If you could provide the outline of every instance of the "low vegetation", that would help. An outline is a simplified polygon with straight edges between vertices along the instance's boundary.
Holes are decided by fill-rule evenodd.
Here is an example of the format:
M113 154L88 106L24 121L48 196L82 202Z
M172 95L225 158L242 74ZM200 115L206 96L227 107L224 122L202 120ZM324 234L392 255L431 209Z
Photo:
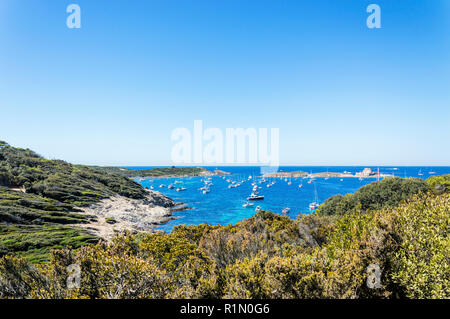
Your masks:
M400 298L449 298L449 252L450 242L448 237L450 194L428 194L415 195L408 203L401 203L397 208L363 211L359 208L339 217L311 215L294 220L268 212L259 212L254 217L229 226L177 226L171 234L134 235L118 236L108 244L102 242L75 250L61 249L52 251L50 262L34 266L19 257L6 256L0 259L0 297L53 298ZM68 267L71 263L81 266L80 288L67 289ZM374 264L380 270L379 280L369 271ZM368 285L367 280L374 281L376 285Z
M127 197L138 199L144 198L146 191L137 183L121 175L107 172L86 166L74 165L58 160L47 160L30 150L13 147L4 142L0 142L0 256L7 254L13 254L17 256L23 256L34 262L41 262L49 259L49 251L53 248L72 247L77 248L100 240L80 228L69 226L73 224L87 223L91 220L95 220L95 216L81 215L76 207L88 205L117 194Z
M432 188L433 192L440 194L445 192L449 192L450 190L450 174L446 174L446 175L437 176L433 176L431 177L426 180L430 187Z
M318 212L319 215L336 215L341 216L350 211L358 207L363 211L374 209L380 209L386 207L394 208L401 202L416 194L428 192L430 189L429 184L424 180L416 178L387 178L380 181L369 184L362 187L354 193L345 194L345 196L339 195L332 196L319 207Z
M47 261L49 256L49 252L53 249L59 249L67 247L77 248L98 242L98 238L88 233L84 230L78 228L55 224L29 225L18 224L8 225L4 225L0 224L0 255L12 254L23 257L33 263L41 263Z

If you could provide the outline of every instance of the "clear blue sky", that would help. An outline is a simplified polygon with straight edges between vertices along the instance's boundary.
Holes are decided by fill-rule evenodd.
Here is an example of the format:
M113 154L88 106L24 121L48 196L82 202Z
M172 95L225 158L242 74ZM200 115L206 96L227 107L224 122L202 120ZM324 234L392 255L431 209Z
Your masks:
M170 164L171 132L176 127L192 127L194 120L201 119L207 127L280 127L280 160L282 164L323 165L450 165L450 0L299 1L263 0L150 0L146 1L60 0L0 0L0 138L15 146L28 147L49 158L58 158L77 163L92 164L137 165ZM82 29L75 30L66 28L66 6L71 3L79 4L82 11ZM366 28L366 8L371 2L381 6L382 29Z

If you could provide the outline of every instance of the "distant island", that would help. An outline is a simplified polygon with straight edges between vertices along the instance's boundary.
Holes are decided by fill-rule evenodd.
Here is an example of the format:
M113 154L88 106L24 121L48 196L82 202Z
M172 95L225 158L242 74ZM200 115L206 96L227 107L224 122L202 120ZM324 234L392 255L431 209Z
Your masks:
M128 168L116 167L110 167L94 166L93 168L111 173L117 174L121 175L125 177L138 179L155 178L162 178L183 177L206 176L215 176L230 175L231 173L220 170L211 171L205 168L201 167L175 167L175 166L163 168L158 168L138 170Z
M343 177L372 178L376 178L395 177L391 174L380 174L374 171L370 168L364 168L363 171L352 174L348 172L329 172L309 173L302 171L284 172L280 172L264 174L263 177L287 178L294 177L311 178L320 177L345 178Z

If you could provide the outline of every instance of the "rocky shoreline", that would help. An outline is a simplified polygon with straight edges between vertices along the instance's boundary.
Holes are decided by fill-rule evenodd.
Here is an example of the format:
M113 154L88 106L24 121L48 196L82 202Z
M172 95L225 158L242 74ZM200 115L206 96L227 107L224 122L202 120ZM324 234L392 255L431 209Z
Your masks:
M80 207L80 213L97 217L89 223L76 225L79 227L84 228L94 235L108 241L114 236L128 231L132 233L143 232L152 233L158 230L154 229L159 225L166 223L176 217L172 216L172 212L187 209L183 203L176 203L172 200L159 192L148 190L148 196L144 199L133 199L118 195L108 198L87 207Z

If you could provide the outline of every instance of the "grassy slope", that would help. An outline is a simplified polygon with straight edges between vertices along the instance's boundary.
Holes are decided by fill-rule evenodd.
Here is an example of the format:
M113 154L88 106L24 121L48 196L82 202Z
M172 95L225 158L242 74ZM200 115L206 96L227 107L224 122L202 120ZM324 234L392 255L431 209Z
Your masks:
M96 216L87 216L77 213L76 206L85 206L115 194L137 199L145 197L145 190L137 183L124 176L85 166L69 164L63 161L44 159L32 151L9 146L4 142L0 142L0 256L8 253L12 253L23 256L35 262L40 262L46 259L48 251L52 248L71 246L75 248L98 241L99 239L89 234L83 229L72 226L70 224L87 223ZM25 189L26 193L12 189Z

